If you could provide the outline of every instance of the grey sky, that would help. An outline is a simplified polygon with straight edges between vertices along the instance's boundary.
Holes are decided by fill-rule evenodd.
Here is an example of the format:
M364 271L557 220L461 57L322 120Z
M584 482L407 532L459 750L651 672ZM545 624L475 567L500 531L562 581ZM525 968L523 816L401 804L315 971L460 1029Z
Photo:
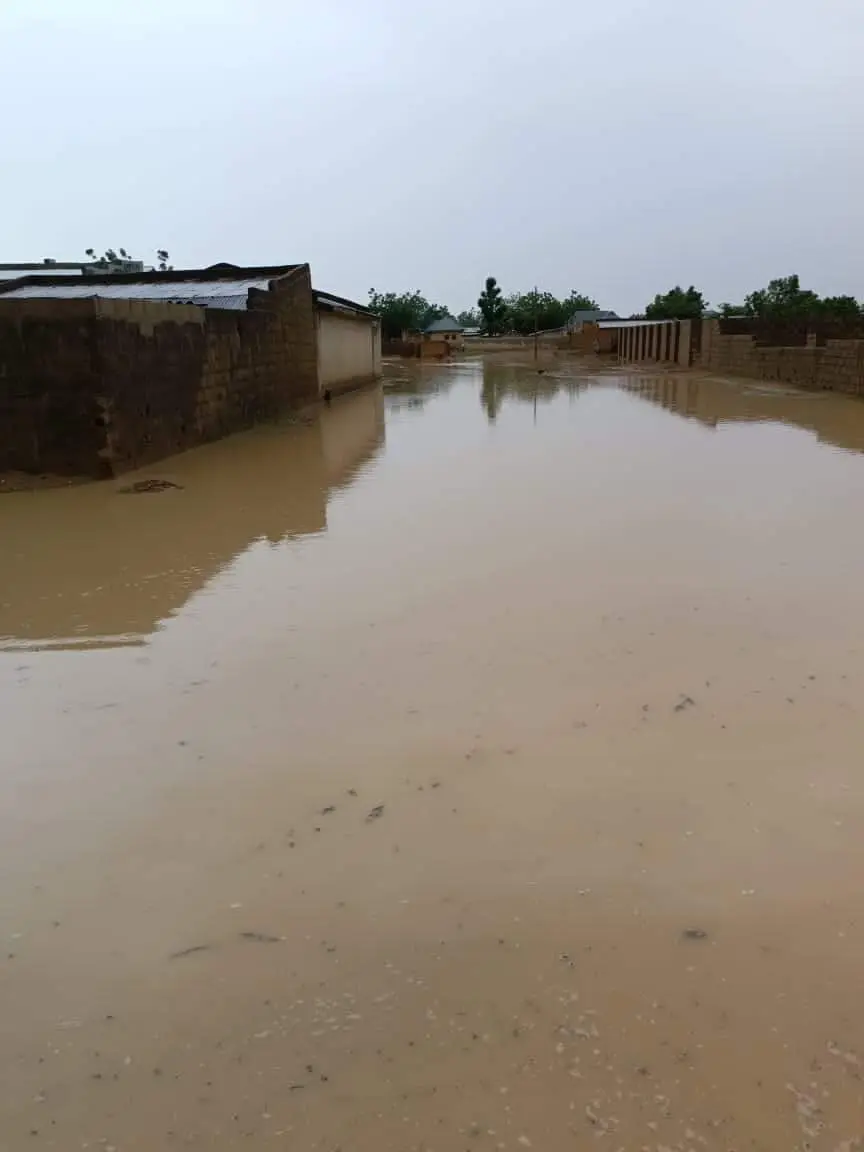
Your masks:
M712 302L737 299L774 276L797 271L809 288L864 297L864 5L861 0L724 0L624 0L605 4L568 0L444 0L412 4L385 0L0 0L5 99L0 259L80 258L85 248L123 245L141 259L166 245L178 266L309 261L317 287L364 300L368 289L420 289L455 310L474 304L484 276L496 275L506 291L542 286L562 295L574 287L623 312L642 308L657 290L694 281Z

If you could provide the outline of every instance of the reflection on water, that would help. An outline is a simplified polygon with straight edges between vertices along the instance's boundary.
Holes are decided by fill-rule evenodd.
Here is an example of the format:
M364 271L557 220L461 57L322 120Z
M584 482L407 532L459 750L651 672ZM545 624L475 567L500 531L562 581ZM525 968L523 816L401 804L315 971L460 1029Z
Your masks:
M636 377L624 380L623 386L630 392L685 417L693 418L711 426L733 422L775 422L813 431L820 441L855 452L864 452L864 406L848 398L751 382L731 381L720 378L673 375L666 377Z
M482 364L482 379L481 402L489 422L494 423L503 404L509 399L519 402L532 404L536 410L537 404L547 403L564 391L572 400L586 385L585 378L568 371L564 365L542 368L517 364L502 364L491 361Z
M118 491L139 477L61 490L11 494L0 505L0 530L3 534L5 571L0 602L0 643L4 648L99 647L141 643L216 574L257 541L276 543L325 531L328 497L369 465L385 441L382 394L376 390L351 394L303 423L279 428L264 427L194 450L143 473L168 477L181 487L157 494L125 495Z
M385 1152L590 1148L647 1152L853 1152L862 1133L864 785L860 764L864 653L859 595L864 577L864 403L689 375L589 374L562 357L547 368L490 362L389 366L385 389L344 399L307 425L255 431L166 462L155 472L184 486L155 495L119 496L112 484L0 498L0 631L17 651L0 651L0 971L4 1035L0 1053L0 1143L4 1152L39 1149L370 1149Z

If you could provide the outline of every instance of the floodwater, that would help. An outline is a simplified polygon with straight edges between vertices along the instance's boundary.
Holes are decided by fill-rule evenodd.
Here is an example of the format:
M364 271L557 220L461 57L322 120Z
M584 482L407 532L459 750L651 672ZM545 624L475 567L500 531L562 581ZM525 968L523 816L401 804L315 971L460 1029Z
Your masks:
M0 1148L143 1152L184 1148L402 1152L513 1150L851 1152L864 1133L864 532L864 403L688 375L618 375L476 362L421 369L393 367L386 391L354 394L309 421L232 438L147 470L181 487L129 496L117 490L137 479L0 497Z

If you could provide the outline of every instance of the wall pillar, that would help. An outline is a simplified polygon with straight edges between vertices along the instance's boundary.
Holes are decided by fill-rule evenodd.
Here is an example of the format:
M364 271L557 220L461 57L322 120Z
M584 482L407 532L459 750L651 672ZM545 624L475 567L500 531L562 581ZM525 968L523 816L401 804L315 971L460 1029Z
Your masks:
M680 321L678 360L679 365L689 367L691 363L691 333L692 321L688 319Z

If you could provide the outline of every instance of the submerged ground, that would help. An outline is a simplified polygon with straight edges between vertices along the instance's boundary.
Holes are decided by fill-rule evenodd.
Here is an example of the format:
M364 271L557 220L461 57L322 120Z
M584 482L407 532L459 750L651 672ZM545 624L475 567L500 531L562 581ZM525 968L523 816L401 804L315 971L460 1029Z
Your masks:
M507 361L390 369L385 391L355 394L308 421L231 438L120 482L0 497L0 1007L0 1147L148 1151L177 1148L403 1152L499 1149L850 1151L864 1131L864 833L864 616L864 403L683 374L616 375L558 362L545 370ZM143 477L166 478L179 487L128 495L117 490Z

